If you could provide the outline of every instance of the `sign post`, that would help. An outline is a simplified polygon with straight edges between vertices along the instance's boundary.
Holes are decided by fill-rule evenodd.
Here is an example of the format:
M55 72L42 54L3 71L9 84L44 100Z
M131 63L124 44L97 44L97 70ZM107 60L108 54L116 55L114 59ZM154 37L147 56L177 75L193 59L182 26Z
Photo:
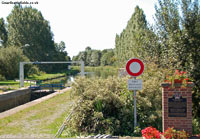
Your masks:
M134 128L136 128L137 124L137 115L136 100L136 92L137 90L141 90L142 88L142 80L136 80L136 77L141 75L143 73L144 69L144 64L140 59L134 58L132 59L131 59L127 62L126 66L126 70L128 74L134 78L135 79L129 79L128 82L128 90L133 90L134 94Z

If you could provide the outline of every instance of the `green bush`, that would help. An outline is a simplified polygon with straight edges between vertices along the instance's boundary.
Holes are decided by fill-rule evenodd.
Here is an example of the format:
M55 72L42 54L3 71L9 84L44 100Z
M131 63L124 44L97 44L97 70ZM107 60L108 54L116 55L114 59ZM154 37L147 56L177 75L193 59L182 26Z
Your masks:
M193 128L192 127L193 131L193 134L196 135L200 135L200 127L199 129L200 125L200 118L193 118L192 122Z
M188 133L187 135L186 131L182 130L183 131L178 131L172 127L173 128L167 128L169 129L165 130L163 134L166 139L187 139L188 137Z
M64 132L65 136L69 137L77 135L82 134L88 135L89 134L105 134L120 135L122 136L127 135L132 136L136 135L136 128L134 131L134 123L133 100L132 91L128 91L127 86L127 81L128 77L123 78L111 77L106 79L98 78L86 78L78 77L72 85L72 91L73 95L79 95L79 100L75 106L76 109L72 118L68 124L66 129ZM137 102L138 126L137 130L142 129L148 126L153 126L161 131L162 123L161 104L161 82L164 80L163 75L164 71L162 69L158 70L158 69L155 65L151 65L146 67L145 71L142 77L143 81L143 90L137 92Z
M25 56L23 54L22 50L16 47L15 47L11 46L13 47L0 48L0 74L4 76L7 79L14 79L19 77L19 60L22 61L29 61L29 59ZM26 68L25 66L25 71L27 71Z
M27 76L35 75L33 74L37 75L40 75L40 71L41 72L38 67L34 65L35 66L32 66L29 70L27 74L29 75Z
M130 131L133 131L133 114L130 110L130 104L127 100L126 95L128 92L124 84L125 82L123 79L111 78L105 79L101 79L97 78L93 79L85 78L78 78L74 84L72 85L73 93L79 94L80 100L76 105L76 110L74 115L70 123L70 127L72 127L77 133L90 134L95 134L99 133L101 134L105 133L109 134L120 135L129 134Z
M5 81L6 80L5 77L0 74L0 81Z

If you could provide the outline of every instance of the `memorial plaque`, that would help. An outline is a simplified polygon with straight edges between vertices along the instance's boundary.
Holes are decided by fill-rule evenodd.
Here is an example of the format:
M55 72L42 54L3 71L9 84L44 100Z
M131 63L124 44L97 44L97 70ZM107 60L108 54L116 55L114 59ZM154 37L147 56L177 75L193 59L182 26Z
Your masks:
M168 98L168 117L187 117L187 100L186 98L182 98L182 96L179 96L175 95L171 98Z

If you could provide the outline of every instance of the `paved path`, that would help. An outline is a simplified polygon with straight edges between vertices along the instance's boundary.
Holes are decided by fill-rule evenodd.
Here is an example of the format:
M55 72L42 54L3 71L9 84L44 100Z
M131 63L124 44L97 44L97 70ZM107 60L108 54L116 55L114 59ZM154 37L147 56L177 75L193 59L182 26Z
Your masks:
M39 99L37 99L28 103L24 104L14 108L1 113L0 114L0 119L4 118L5 117L9 116L22 110L35 105L44 101L57 95L65 92L71 88L66 88L62 90L60 90L58 91L49 95L43 97Z

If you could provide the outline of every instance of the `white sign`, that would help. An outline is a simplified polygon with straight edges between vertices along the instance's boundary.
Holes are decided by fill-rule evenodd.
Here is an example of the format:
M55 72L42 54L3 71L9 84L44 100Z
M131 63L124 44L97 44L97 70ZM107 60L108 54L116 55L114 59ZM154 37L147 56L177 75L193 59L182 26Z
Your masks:
M136 79L138 80L134 79L128 79L128 90L142 90L142 86L143 88L142 84L142 80Z
M134 77L140 76L143 72L144 70L144 64L140 59L134 58L132 59L131 59L127 62L126 66L126 70L128 74Z

